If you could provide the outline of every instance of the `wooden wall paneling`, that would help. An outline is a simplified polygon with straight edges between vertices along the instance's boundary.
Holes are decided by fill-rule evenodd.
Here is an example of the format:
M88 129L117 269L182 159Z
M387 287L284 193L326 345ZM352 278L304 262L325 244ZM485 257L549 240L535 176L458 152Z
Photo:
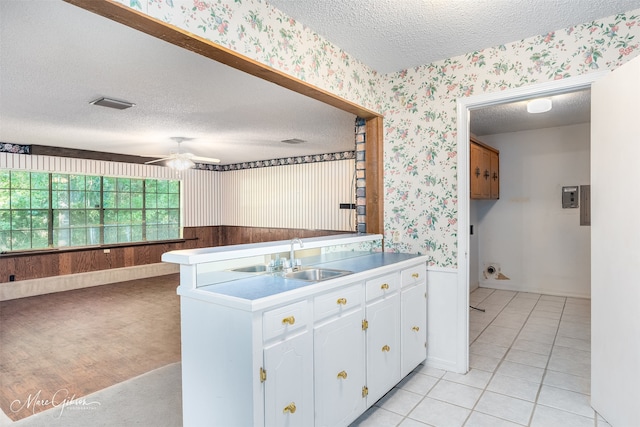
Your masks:
M121 250L123 250L124 260L124 266L131 266L135 265L135 247L126 247Z
M16 271L15 266L15 258L11 258L7 257L8 258L0 258L0 282L8 282L10 274L15 274ZM19 280L18 278L15 279Z
M65 253L60 253L58 256L58 275L73 274L73 252L67 252Z

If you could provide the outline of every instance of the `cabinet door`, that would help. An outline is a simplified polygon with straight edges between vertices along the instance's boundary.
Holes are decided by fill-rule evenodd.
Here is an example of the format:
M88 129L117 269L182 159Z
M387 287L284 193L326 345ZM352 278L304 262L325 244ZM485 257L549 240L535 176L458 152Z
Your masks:
M426 348L427 326L427 320L426 281L415 286L402 291L401 301L402 305L401 328L402 352L402 367L401 372L402 378L409 373L419 364L426 359L427 353Z
M363 396L362 390L365 385L365 361L364 356L365 340L365 334L362 328L363 313L360 309L350 314L338 318L315 329L314 334L314 362L315 370L314 377L315 399L315 427L333 427L347 425L358 417L366 408L366 400Z
M366 332L367 350L367 384L368 390L367 405L371 406L398 383L401 379L400 368L400 337L398 333L400 326L400 295L396 294L380 300L366 307L366 316L368 323L368 328Z
M490 188L490 195L492 199L499 199L499 187L500 189L499 180L499 154L495 152L490 152L490 181L491 179Z
M482 148L481 177L480 175L481 185L481 198L489 199L491 195L491 175L490 171L491 159L491 153L489 150Z
M265 426L292 426L290 427L313 425L313 369L312 354L313 350L311 332L305 332L300 335L275 344L264 349L264 364L267 377L264 383L265 415Z
M470 197L474 199L481 198L482 196L482 187L481 183L482 175L482 156L483 148L471 142L470 149Z

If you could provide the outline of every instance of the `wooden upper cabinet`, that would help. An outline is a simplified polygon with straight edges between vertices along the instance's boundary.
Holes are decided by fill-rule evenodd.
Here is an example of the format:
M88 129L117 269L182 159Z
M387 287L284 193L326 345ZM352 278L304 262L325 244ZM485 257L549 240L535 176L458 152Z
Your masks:
M470 199L499 199L499 151L489 146L472 137L470 147Z

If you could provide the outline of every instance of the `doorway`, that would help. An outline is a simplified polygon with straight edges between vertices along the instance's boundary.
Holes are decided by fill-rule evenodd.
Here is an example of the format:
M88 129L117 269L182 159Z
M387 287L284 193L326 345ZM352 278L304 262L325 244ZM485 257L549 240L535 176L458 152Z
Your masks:
M457 332L457 357L456 364L458 372L467 372L469 368L469 311L470 237L468 231L470 227L470 209L469 188L470 112L485 107L515 102L539 97L550 96L589 88L593 82L604 76L608 72L598 72L572 78L542 83L500 92L481 95L459 99L457 103L458 135L458 228L466 231L458 233L458 267L456 312L458 313Z

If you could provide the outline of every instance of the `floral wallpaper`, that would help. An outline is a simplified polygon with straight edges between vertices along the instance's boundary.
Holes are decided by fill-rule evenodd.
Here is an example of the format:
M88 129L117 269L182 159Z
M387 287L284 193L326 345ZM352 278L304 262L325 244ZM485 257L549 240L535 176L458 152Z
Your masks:
M191 32L384 115L385 149L385 250L427 254L432 266L457 268L457 146L456 99L546 81L571 77L599 70L616 68L640 54L640 9L499 46L493 47L395 73L380 75L313 31L261 0L119 0L123 4ZM395 231L400 232L401 242L393 245L391 237Z
M31 145L21 145L10 143L0 142L0 152L4 152L16 154L31 154Z
M140 11L258 61L371 109L375 106L377 73L369 67L350 56L337 46L332 44L313 31L262 0L116 0L124 5Z
M458 98L517 87L533 83L572 77L598 70L617 68L640 53L640 9L629 13L610 17L523 40L470 53L397 73L382 76L381 104L376 108L385 114L385 232L388 236L396 230L402 235L401 244L392 244L390 239L386 239L387 250L427 254L432 266L457 268L457 133L456 102Z

